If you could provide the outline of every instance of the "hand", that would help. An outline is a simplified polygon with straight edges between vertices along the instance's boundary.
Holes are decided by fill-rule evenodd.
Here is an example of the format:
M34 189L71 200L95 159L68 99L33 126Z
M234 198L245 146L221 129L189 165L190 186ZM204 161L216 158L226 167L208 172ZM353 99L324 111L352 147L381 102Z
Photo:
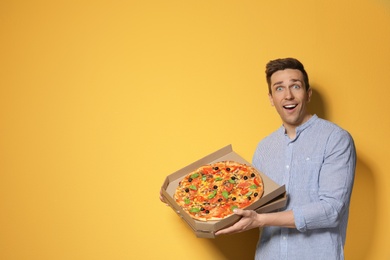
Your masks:
M260 227L261 225L259 221L259 214L252 210L249 210L235 209L234 212L237 215L239 215L243 217L236 223L234 225L216 232L215 235L229 234L242 232L255 228Z
M162 192L162 188L160 189L160 193L159 197L161 201L162 202L166 204L168 207L168 204L164 197L163 198Z

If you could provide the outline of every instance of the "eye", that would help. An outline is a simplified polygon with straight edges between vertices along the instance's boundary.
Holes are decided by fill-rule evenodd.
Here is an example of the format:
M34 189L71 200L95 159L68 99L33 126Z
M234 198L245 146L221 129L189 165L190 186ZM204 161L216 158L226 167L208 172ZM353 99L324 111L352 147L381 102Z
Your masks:
M296 84L294 85L293 86L294 89L299 89L300 87L301 86Z
M283 87L279 86L278 87L277 86L275 90L277 91L279 91L283 90Z

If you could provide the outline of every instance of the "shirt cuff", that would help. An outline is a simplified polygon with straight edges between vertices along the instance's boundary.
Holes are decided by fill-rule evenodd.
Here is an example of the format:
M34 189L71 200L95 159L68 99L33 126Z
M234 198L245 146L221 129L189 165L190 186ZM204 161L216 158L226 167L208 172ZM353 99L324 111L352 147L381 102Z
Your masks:
M307 229L307 227L304 216L303 215L301 210L297 209L293 209L293 213L294 217L295 225L298 231L303 232L305 232Z

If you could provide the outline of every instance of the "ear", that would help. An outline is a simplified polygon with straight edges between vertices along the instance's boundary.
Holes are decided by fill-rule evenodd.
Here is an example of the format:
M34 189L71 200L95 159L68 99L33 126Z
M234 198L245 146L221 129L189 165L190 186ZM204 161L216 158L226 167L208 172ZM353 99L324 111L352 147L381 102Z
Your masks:
M310 102L312 94L312 90L310 87L307 91L307 102Z
M272 94L269 93L268 95L271 105L271 106L275 106L274 105Z

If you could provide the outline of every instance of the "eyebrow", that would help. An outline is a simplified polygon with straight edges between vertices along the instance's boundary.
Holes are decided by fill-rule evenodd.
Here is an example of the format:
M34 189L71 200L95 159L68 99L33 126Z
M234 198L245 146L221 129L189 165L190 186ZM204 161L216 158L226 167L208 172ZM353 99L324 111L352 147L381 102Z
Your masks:
M290 82L294 82L292 83L298 82L302 83L302 81L298 79L291 79ZM278 85L283 83L283 81L278 81L280 82L275 82L272 86Z

